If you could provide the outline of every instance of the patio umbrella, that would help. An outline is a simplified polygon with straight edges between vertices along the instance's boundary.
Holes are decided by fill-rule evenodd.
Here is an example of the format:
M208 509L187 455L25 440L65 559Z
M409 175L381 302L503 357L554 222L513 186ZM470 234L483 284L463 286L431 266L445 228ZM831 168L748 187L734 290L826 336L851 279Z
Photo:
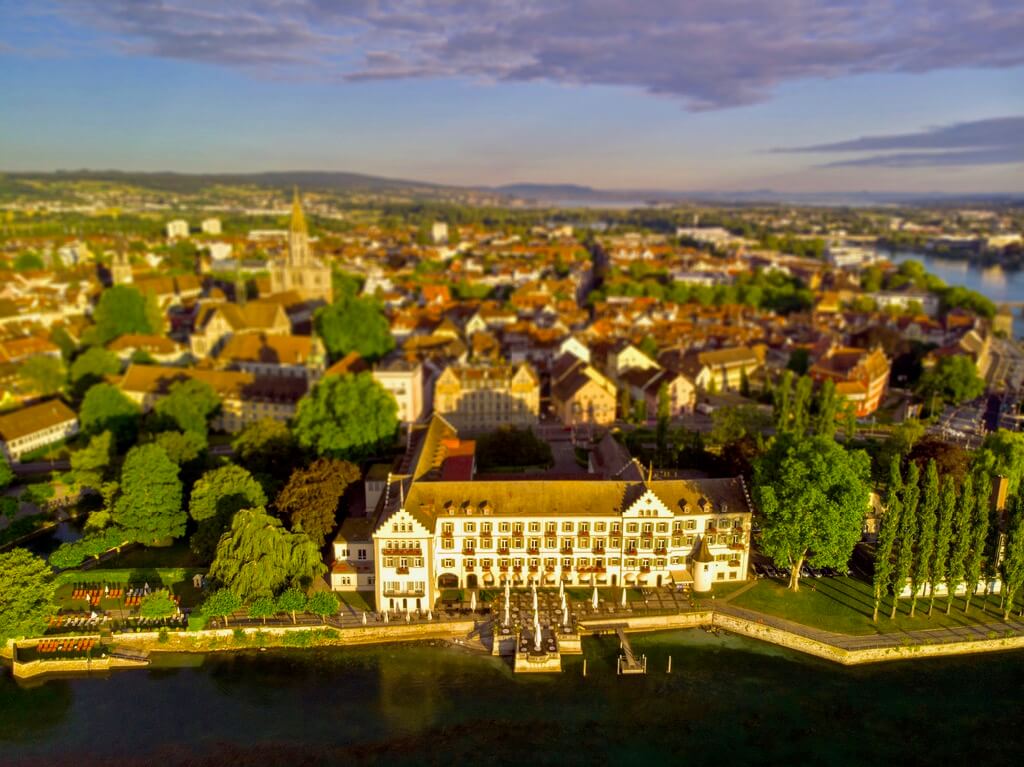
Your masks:
M534 611L537 611L538 607L538 596L535 588L534 587L532 598Z
M430 621L432 621L432 610L428 610L427 616L427 620Z
M541 647L541 633L539 619L539 615L535 612L534 621L535 643L535 650L540 651Z
M508 602L510 598L510 585L508 581L506 579L505 586L505 596L506 602Z
M597 587L595 586L593 591L592 600L592 605L594 609L598 608L599 601L599 597Z
M560 597L564 599L564 582L560 580L559 583L559 593Z
M563 611L566 609L567 605L567 600L565 595L564 592L561 595L560 603Z
M626 607L627 603L627 593L625 588L624 586L622 590L621 605L622 607Z
M506 599L505 603L504 612L504 625L510 625L510 605L508 600Z
M470 607L471 611L475 612L477 607L477 597L475 591L471 593Z
M363 625L367 625L367 613L364 611L362 614L362 621Z
M389 622L389 615L388 611L385 611L384 614L384 622L387 623Z
M407 623L410 623L411 621L411 612L407 611L406 614L406 619Z
M563 604L562 612L563 614L563 625L568 626L569 624L569 619L568 610L567 606Z

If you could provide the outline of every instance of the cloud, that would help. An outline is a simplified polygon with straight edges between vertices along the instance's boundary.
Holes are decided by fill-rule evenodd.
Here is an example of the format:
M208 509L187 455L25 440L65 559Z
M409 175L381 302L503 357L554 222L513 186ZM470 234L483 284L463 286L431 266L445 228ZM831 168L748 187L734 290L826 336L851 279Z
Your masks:
M1024 65L1024 5L1017 0L772 0L532 0L61 0L56 0L64 18L102 32L107 42L129 53L245 68L262 74L350 80L453 77L500 81L530 81L632 87L681 99L690 110L731 107L765 100L780 83L809 78L832 78L871 72L913 73L964 67L998 68Z
M950 124L910 133L868 136L837 142L771 150L786 153L873 153L866 156L826 163L822 167L841 167L870 166L896 168L1003 164L1024 162L1024 116L1011 116Z

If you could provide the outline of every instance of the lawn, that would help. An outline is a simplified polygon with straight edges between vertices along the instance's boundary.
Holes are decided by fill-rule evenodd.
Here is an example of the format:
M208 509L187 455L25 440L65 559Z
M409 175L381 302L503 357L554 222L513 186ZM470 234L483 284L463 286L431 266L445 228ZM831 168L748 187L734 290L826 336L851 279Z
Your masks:
M86 610L91 608L85 599L72 599L75 584L104 584L139 587L147 582L153 590L162 586L170 589L172 593L179 597L181 607L193 607L200 601L201 592L193 587L192 576L199 571L181 568L148 569L134 568L132 569L107 569L66 571L57 576L56 582L58 586L55 595L55 602L60 610ZM124 600L105 598L100 600L99 610L113 610L122 608Z
M951 615L945 615L945 597L938 598L932 617L927 617L928 600L918 600L915 618L909 616L910 600L899 599L896 619L889 619L892 603L889 597L883 600L877 625L872 622L874 600L871 583L856 578L842 577L838 578L802 579L799 593L789 592L784 581L761 578L754 587L730 600L732 604L824 630L853 635L867 635L900 631L966 626L981 623L995 623L1002 618L998 610L999 596L989 596L987 612L982 612L983 599L973 599L969 616L964 614L964 599L955 597Z
M375 596L373 592L344 591L346 592L333 592L341 602L349 606L356 611L362 611L371 612L375 611Z

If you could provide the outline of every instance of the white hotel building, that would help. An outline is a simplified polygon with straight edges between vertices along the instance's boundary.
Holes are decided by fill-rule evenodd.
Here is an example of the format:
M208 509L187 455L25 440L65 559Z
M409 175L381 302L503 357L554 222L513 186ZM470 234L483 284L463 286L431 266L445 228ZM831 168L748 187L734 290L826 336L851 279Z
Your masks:
M407 474L393 475L375 510L367 520L347 520L336 540L331 582L335 590L373 590L379 610L431 609L444 588L496 588L508 581L513 587L570 585L575 586L686 586L706 592L717 582L744 580L748 571L751 515L749 498L741 478L696 480L590 479L572 480L476 481L465 477L466 463L446 466L448 447L458 440L453 427L436 415L429 427L417 433L418 442L408 457Z

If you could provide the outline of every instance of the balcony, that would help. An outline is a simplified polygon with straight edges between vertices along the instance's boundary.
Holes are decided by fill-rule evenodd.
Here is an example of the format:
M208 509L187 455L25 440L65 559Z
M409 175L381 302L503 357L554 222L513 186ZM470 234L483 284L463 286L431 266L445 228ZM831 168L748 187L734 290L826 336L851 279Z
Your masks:
M533 573L537 573L539 569L538 566L532 565L528 567L528 572Z
M654 554L663 556L667 554L667 549L663 547L654 550Z
M572 555L573 553L573 548L571 547L563 547L561 550L561 554L566 555Z
M555 568L556 567L552 565L548 565L546 566L545 567L545 571L549 573L550 573L554 572Z
M739 567L741 563L742 562L738 559L733 559L735 560L729 560L728 562L728 566L733 567Z
M386 548L382 549L383 556L423 556L422 550L418 547L406 547Z
M532 547L526 550L529 555L538 555L539 553L539 549L535 547Z
M509 569L508 566L499 566L499 572L503 573L507 573Z
M594 546L592 549L592 553L597 554L603 554L605 551L604 547L600 546Z
M728 548L733 551L742 551L746 550L746 545L743 543L731 543Z
M649 566L641 566L639 569L641 573L650 573L651 571L651 567Z
M400 566L396 568L396 573L401 575L402 574L409 574L409 567L404 567Z
M638 553L636 548L629 548L624 552L628 555L630 555L634 556Z
M498 550L498 554L501 555L508 555L510 552L509 548L499 548Z
M465 572L470 573L474 572L475 568L473 565L465 565L464 568Z
M404 590L394 590L384 589L383 594L386 597L421 597L425 596L425 591L422 589L416 589L411 588Z
M522 566L513 566L513 569L512 567L514 573L521 573L522 571Z
M462 554L467 556L471 556L475 555L475 548L471 548L467 547L462 549Z

